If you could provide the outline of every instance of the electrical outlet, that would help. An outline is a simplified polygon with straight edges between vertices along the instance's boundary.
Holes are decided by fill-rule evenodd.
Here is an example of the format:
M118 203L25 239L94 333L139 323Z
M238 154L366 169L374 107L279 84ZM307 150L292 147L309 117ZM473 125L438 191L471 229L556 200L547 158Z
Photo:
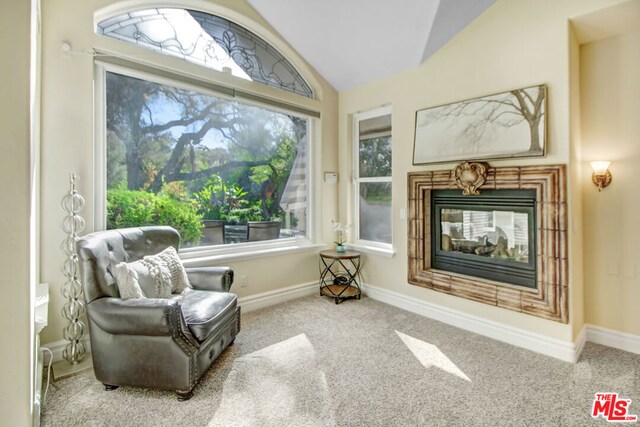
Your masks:
M244 288L248 287L248 279L246 275L242 275L238 277L238 284L240 288Z

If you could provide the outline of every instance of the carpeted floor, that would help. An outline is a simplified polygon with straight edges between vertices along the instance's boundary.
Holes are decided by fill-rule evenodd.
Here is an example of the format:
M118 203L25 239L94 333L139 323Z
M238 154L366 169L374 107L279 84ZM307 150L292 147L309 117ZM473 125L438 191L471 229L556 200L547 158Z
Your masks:
M607 425L606 420L590 418L591 406L596 392L614 392L632 400L630 414L640 414L640 356L588 343L577 364L566 363L446 325L367 298L337 304L314 295L243 315L243 326L234 346L227 349L200 381L191 400L180 403L172 392L123 387L108 393L90 372L53 383L42 416L42 426L57 426L359 426L576 426Z

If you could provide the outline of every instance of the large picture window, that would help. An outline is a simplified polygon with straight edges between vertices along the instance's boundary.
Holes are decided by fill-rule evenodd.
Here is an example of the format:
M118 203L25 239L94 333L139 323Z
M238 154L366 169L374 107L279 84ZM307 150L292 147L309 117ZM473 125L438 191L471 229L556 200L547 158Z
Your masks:
M179 231L185 246L217 245L307 236L308 118L218 96L207 91L175 84L140 73L106 69L104 73L106 126L106 167L107 229L145 225L171 225Z
M392 218L391 214L392 198L392 148L390 107L377 110L360 114L355 118L356 140L354 154L355 159L354 190L355 197L354 204L355 208L356 240L368 244L372 243L386 245L392 245Z

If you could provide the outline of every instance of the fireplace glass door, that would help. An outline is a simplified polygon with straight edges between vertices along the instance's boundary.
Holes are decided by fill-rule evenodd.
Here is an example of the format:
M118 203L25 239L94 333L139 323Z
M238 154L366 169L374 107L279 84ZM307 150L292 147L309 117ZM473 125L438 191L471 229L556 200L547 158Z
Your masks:
M434 241L432 247L432 268L440 269L530 288L536 288L536 251L534 226L535 222L535 192L527 190L502 190L484 191L480 196L462 196L459 191L432 191L432 237Z

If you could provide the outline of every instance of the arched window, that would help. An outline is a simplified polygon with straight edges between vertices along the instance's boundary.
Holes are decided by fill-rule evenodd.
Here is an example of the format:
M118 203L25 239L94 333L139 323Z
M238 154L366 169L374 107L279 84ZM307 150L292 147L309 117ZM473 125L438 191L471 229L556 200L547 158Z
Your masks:
M250 80L298 94L313 99L313 91L288 60L267 42L249 30L223 18L206 13L192 10L168 8L156 8L126 13L98 22L96 30L98 34L132 43L169 55L219 71L228 72L237 77Z
M97 170L103 177L97 195L99 216L95 221L112 228L158 224L171 225L181 233L184 257L200 257L204 245L207 251L254 251L257 240L271 240L270 246L298 246L305 241L311 244L309 207L313 188L310 184L311 122L320 116L310 87L287 59L268 43L249 30L225 19L204 12L171 8L156 8L124 13L96 23L96 33L154 50L149 61L139 62L110 53L96 58ZM176 70L152 65L164 54L309 98L292 104L288 95L281 98L261 95L259 88L244 84L235 85L225 79L196 77L174 62Z

